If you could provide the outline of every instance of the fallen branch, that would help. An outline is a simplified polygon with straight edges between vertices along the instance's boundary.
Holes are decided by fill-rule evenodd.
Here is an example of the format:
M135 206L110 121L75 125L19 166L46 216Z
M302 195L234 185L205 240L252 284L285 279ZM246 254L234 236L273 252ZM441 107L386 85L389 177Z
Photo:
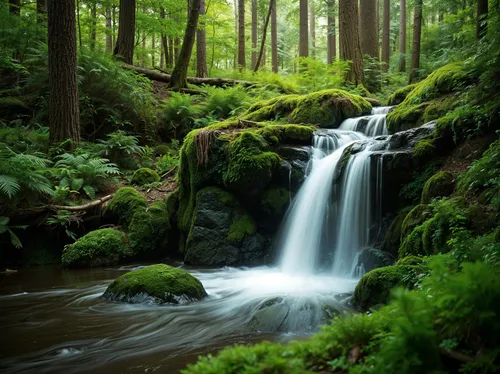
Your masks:
M240 84L245 87L254 87L257 85L255 83L247 81L222 78L207 78L187 77L187 83L195 85L201 85L205 84L219 87L226 86L232 86ZM138 73L143 75L152 80L163 82L170 83L171 78L171 74L167 74L153 70L148 69L135 66L131 65L123 64L122 68L135 71Z
M112 193L114 194L107 195L103 197L88 203L82 205L74 206L51 205L50 205L46 207L47 209L58 210L77 211L88 210L94 207L98 206L111 199L116 194Z
M462 363L470 363L474 361L474 358L471 357L466 355L459 352L451 351L447 349L441 347L439 351L441 355L442 355Z

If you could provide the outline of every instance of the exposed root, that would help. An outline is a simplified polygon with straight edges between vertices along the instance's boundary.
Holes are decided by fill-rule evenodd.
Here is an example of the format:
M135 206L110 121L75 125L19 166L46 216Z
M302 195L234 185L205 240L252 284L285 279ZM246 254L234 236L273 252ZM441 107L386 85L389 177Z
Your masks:
M197 133L194 140L196 145L197 153L197 159L198 165L204 165L208 163L209 156L208 156L212 143L215 138L221 134L221 132L217 130L202 130Z

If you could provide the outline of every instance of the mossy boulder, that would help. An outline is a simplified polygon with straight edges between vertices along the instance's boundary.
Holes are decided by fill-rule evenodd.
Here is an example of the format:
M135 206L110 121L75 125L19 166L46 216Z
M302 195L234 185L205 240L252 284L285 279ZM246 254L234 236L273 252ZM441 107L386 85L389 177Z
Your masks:
M401 230L401 242L403 242L417 226L419 226L428 219L431 215L431 209L428 205L424 204L420 204L416 206L407 214L402 223Z
M443 115L454 107L456 100L456 96L451 94L459 91L470 78L463 68L462 64L457 63L453 63L444 66L430 74L426 79L414 85L403 101L393 110L387 115L387 126L390 132L393 133L422 125L426 121L436 119Z
M273 186L265 190L260 203L260 207L263 212L272 217L281 217L285 211L290 201L290 192L286 189L282 187L278 186Z
M137 170L136 170L133 175L131 181L132 184L140 186L157 182L161 179L157 172L151 169L147 168L141 168Z
M372 270L364 275L356 286L352 300L352 304L359 310L366 311L371 308L386 304L389 300L391 291L395 286L401 286L411 288L416 280L417 275L422 272L421 266L407 265L393 265L379 268Z
M182 304L199 300L207 296L207 294L201 282L196 278L184 270L161 264L156 264L124 274L110 284L103 295L104 299L134 303L160 303Z
M257 228L255 221L232 194L217 187L208 187L197 192L192 226L187 237L185 249L185 262L190 264L215 266L224 265L249 265L261 262L266 255L267 245L265 238L256 232Z
M105 214L106 220L118 223L127 229L134 214L138 210L147 208L147 199L135 189L131 187L121 187L115 194L109 203L106 208Z
M117 230L108 228L92 231L79 239L74 243L65 247L62 256L62 264L67 267L94 267L116 265L130 255L125 234Z
M421 199L421 204L426 204L430 203L433 198L440 197L448 196L452 194L455 188L455 177L449 172L445 171L441 171L432 176L425 184L422 192Z
M406 208L399 213L394 219L390 225L385 235L384 240L382 247L382 250L389 253L394 256L397 256L398 251L401 241L401 234L402 230L403 222L408 214L410 208Z
M255 104L241 117L244 119L254 121L261 121L274 120L278 118L283 118L287 119L289 123L302 123L318 125L322 127L338 127L342 121L347 118L356 117L361 115L370 113L372 106L368 101L358 95L351 94L345 91L336 89L324 90L301 96L297 95L290 95Z
M413 84L406 86L395 91L388 99L388 104L389 106L393 106L397 105L401 103L405 100L409 93L411 93L416 86L418 84Z

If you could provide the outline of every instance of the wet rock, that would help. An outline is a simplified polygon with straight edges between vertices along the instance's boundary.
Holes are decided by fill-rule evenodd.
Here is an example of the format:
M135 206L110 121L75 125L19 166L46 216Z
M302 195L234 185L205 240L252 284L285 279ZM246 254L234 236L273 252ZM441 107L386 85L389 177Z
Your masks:
M277 298L278 301L272 305L266 306L261 307L261 309L257 311L251 320L248 325L249 329L253 331L266 332L276 332L280 331L284 326L286 320L290 311L290 307L281 299Z
M363 266L364 270L367 272L373 269L390 265L395 262L394 261L393 257L388 253L375 248L364 248L359 254L357 258L358 262L357 261L357 266Z

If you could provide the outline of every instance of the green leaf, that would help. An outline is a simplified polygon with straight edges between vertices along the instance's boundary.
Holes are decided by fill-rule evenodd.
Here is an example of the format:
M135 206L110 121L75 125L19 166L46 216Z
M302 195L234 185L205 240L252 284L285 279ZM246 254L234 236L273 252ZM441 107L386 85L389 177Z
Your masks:
M93 187L89 185L84 185L83 188L84 192L90 197L88 198L94 199L95 197L95 192L96 192L94 188Z

